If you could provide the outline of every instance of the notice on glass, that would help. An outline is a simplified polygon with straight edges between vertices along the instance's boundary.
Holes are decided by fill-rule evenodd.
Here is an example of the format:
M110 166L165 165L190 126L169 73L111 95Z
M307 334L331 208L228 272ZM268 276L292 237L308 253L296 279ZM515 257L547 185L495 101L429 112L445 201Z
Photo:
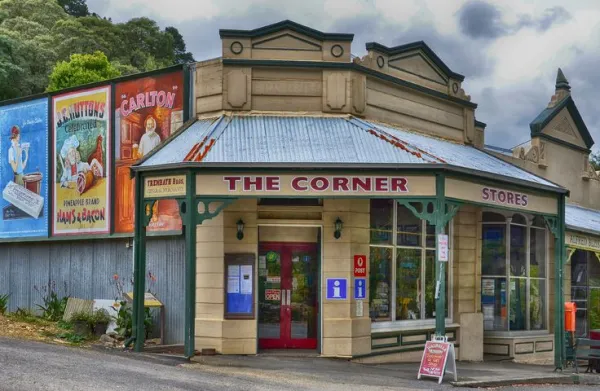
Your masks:
M494 319L494 305L484 305L482 309L483 309L483 316L485 321L493 321Z
M228 276L227 293L240 293L240 265L228 265Z
M230 275L228 278L227 293L240 293L240 281L239 276L231 277Z
M238 276L239 278L240 272L240 266L238 265L229 265L228 268L228 276L231 277Z
M259 263L259 269L266 269L266 256L260 256L258 257Z
M252 265L241 265L240 268L241 275L240 284L240 294L252 294Z
M495 294L495 283L494 279L482 279L482 295L485 296L494 296Z

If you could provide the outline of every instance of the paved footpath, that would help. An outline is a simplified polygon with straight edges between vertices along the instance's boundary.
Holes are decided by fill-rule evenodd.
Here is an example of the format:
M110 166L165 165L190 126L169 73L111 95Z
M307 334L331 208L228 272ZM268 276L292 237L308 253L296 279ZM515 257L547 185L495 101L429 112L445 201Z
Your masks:
M127 353L112 353L91 349L72 348L35 342L0 338L0 391L17 391L123 390L147 391L158 390L318 390L365 390L460 390L448 384L438 385L431 381L418 381L414 379L400 378L392 366L369 366L349 363L345 361L314 358L252 357L229 359L222 357L217 361L192 364L169 358ZM597 390L599 386L546 385L510 387L496 390Z

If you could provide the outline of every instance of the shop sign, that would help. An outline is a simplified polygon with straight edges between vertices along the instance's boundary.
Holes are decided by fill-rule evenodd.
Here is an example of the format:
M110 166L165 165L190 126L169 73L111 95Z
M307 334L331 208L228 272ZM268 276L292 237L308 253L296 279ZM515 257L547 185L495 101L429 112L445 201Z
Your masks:
M144 183L144 197L149 198L158 198L181 197L186 195L186 175L171 175L173 176L168 176L145 178Z
M570 247L582 249L597 252L595 251L600 251L600 238L595 238L590 236L577 233L570 232L566 232L565 237L565 244Z
M285 196L323 196L408 194L413 195L435 195L435 182L434 177L398 176L330 175L309 175L305 174L291 175L246 175L234 174L226 175L198 174L197 179L197 195L242 195L246 196L254 195L280 197Z
M443 234L439 234L437 235L438 247L439 255L438 260L441 262L448 262L448 235Z
M354 299L359 300L364 300L366 297L366 279L364 278L357 278L355 279L354 290Z
M354 255L354 276L357 277L366 277L366 256L364 255Z
M526 194L515 192L509 190L505 190L486 187L483 187L481 194L482 200L507 206L527 207L528 203L528 195Z
M557 198L493 187L488 186L481 184L450 178L446 179L445 193L446 197L462 200L471 201L475 203L484 204L493 206L537 212L556 215L558 207Z
M326 281L326 296L327 300L343 300L347 299L347 278L328 278Z
M265 292L265 300L268 301L280 301L281 299L281 290L279 289L266 289Z
M452 343L447 342L445 337L442 337L443 341L427 341L424 350L418 373L418 380L421 376L434 377L438 377L438 383L441 384L444 374L445 374L448 361L450 361L453 370L449 372L454 374L455 381L457 380L454 347Z

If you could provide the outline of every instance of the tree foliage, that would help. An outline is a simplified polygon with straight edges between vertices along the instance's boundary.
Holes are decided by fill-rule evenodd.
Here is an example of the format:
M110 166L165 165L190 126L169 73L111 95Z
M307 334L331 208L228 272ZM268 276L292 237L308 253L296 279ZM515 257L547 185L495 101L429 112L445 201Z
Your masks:
M73 16L78 17L88 16L89 12L88 7L85 0L58 0L58 4L64 9L66 13Z
M63 67L62 62L71 62L71 54L93 54L98 51L104 53L114 69L124 75L152 70L176 64L193 61L193 56L187 51L183 38L176 28L170 26L162 31L155 21L148 18L135 18L123 23L113 23L110 18L105 18L90 13L85 0L0 0L0 100L15 98L42 92L49 88L49 77L54 68Z
M55 67L50 76L50 80L47 91L53 91L85 84L102 81L120 76L121 72L111 64L105 54L100 51L90 54L72 54L69 61L63 61L58 63Z
M597 153L591 153L589 157L590 164L591 164L595 171L596 171L600 170L600 152L595 152Z

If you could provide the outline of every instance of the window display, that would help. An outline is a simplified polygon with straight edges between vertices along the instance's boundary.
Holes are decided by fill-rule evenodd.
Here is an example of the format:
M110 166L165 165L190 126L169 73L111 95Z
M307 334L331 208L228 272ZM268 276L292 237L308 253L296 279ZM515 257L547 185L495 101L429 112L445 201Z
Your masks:
M372 322L412 321L435 318L435 227L418 218L407 208L391 200L372 199L371 210L369 276L370 281L369 308ZM448 316L448 303L452 301L448 294L448 276L446 273L446 316Z
M505 216L499 213L484 212L482 231L482 261L481 302L484 321L484 331L513 331L546 330L546 284L547 244L544 218L537 217L529 219L520 214L516 214Z

